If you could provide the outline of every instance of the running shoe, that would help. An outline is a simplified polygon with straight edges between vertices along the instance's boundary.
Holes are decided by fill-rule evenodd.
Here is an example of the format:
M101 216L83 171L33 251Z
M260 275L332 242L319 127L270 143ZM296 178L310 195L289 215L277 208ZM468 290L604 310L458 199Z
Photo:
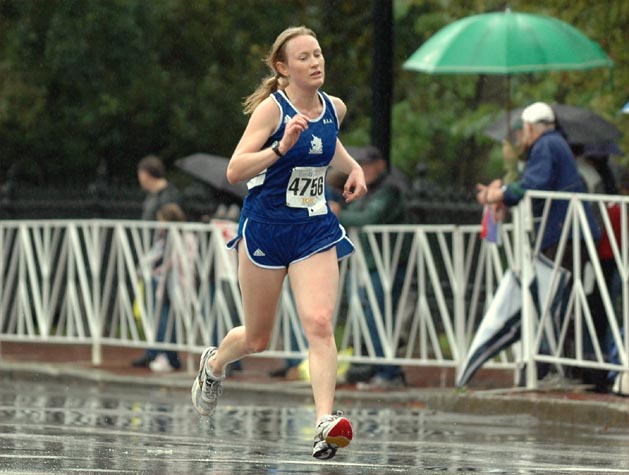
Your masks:
M322 417L316 428L314 439L313 453L313 457L318 459L325 460L330 459L335 456L337 449L346 447L351 441L353 436L352 427L348 419L342 416L342 412L338 410L337 415L330 415Z
M200 360L200 365L198 375L195 379L192 386L191 391L192 402L194 407L199 414L203 416L211 416L214 412L217 405L218 399L222 393L223 389L223 385L224 375L217 378L208 370L207 362L217 351L217 347L208 347L203 353Z

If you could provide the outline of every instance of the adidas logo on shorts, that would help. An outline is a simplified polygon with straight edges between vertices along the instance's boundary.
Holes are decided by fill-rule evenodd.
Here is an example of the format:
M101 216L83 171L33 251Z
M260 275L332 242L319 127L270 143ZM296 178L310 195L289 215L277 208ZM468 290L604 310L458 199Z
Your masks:
M254 256L259 257L264 257L266 255L262 250L258 248L253 254Z

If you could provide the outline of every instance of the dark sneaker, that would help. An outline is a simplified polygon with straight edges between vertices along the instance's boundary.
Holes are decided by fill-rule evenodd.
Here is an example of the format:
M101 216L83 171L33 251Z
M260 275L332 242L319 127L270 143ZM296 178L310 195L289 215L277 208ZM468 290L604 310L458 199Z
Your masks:
M144 367L148 368L153 359L145 355L140 358L131 361L131 366L134 367Z
M362 382L366 382L370 380L376 373L376 366L368 364L352 363L349 368L345 374L345 382L351 384Z
M222 393L223 389L223 385L224 375L217 378L208 371L207 366L208 361L217 351L217 347L209 347L202 353L198 375L194 381L191 390L191 395L193 406L200 415L205 416L209 416L213 414L217 405L218 399Z
M352 440L353 434L352 427L348 419L342 416L342 412L338 411L336 415L324 416L317 425L314 438L313 457L318 459L325 460L330 459L335 456L337 449L347 447Z

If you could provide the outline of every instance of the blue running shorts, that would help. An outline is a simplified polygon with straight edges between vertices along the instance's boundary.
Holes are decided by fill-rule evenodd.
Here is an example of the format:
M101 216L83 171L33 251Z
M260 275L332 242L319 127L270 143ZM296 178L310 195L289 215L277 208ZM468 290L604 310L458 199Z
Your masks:
M289 265L305 259L315 254L329 249L336 245L337 256L339 260L351 255L355 249L353 244L347 236L344 228L337 221L333 215L331 219L316 219L302 225L272 224L259 222L243 217L240 222L237 236L226 245L230 249L235 249L240 239L244 239L247 254L250 260L256 265L263 268L276 269L288 268Z

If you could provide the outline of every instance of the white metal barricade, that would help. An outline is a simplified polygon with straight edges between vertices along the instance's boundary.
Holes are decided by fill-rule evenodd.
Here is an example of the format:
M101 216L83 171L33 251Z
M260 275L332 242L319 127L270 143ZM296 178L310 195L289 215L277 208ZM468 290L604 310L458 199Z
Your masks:
M349 231L358 251L340 264L341 284L335 318L340 357L354 361L459 368L476 330L506 269L512 269L527 283L533 278L533 258L536 254L530 199L562 199L571 202L558 256L562 253L570 233L578 238L573 253L583 244L590 257L589 271L575 265L569 297L559 326L547 300L537 308L529 290L522 293L522 340L486 364L495 367L519 369L526 364L528 387L536 386L535 363L544 362L560 366L577 366L629 372L627 336L620 331L628 326L629 284L627 217L629 198L603 195L584 195L529 192L523 203L513 211L513 225L501 226L501 245L479 239L480 226L432 225L367 226ZM236 223L159 223L95 220L69 221L0 221L0 340L92 345L94 363L99 364L102 345L163 348L194 353L219 340L243 319L239 294L236 253L226 249L225 243L235 230ZM308 349L287 281L281 296L277 321L268 351L256 356L304 358ZM596 252L596 245L584 223L586 202L598 209L603 228L613 235L614 225L605 211L610 201L621 205L620 237L612 239L613 260L620 291L610 291ZM593 278L599 288L609 332L607 344L598 338L588 340L591 353L582 345L598 317L591 313L587 297ZM158 235L165 239L163 264L168 278L154 280L154 265L144 262ZM619 362L611 362L605 353L610 341L619 351ZM570 331L574 331L574 349L566 348Z
M548 217L551 204L555 202L567 203L566 217L562 226L556 254L553 259L553 271L550 281L552 289L536 309L528 284L524 286L522 321L522 338L527 387L535 388L537 384L536 363L550 363L561 371L564 366L587 368L604 371L629 371L629 340L626 334L629 322L629 235L627 225L629 197L620 196L529 191L515 216L523 236L520 257L522 264L522 281L529 283L535 278L532 264L534 257L540 253L541 239L536 238L549 226ZM593 212L599 222L602 233L608 237L612 256L603 263L599 256L599 248L588 222L587 208ZM550 310L562 264L572 267L571 277L563 304L558 312ZM533 200L542 211L538 219L533 219ZM610 361L609 351L612 347L616 349L618 361ZM616 205L615 222L611 222L609 210ZM609 284L615 280L617 284L613 289ZM624 337L620 329L625 328Z

